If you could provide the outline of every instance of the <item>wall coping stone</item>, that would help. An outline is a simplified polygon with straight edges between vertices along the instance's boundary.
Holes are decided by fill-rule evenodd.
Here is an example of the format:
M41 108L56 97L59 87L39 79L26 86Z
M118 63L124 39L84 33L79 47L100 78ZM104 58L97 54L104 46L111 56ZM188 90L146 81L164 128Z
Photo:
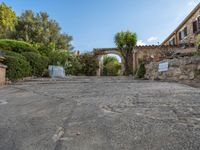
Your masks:
M7 66L0 63L0 68L7 68Z

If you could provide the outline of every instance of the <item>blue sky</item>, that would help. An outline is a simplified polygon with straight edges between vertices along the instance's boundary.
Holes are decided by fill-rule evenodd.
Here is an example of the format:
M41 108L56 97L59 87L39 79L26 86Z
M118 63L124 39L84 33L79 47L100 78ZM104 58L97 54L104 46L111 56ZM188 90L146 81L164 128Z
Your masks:
M26 9L30 9L35 12L44 11L48 12L51 18L57 20L61 27L63 32L67 33L73 36L74 39L73 44L76 50L86 51L90 51L94 48L100 48L115 47L113 40L114 36L116 32L129 30L137 33L138 39L138 44L156 44L163 41L177 26L197 4L200 0L56 0L0 0L0 2L4 2L12 7L15 12L19 15Z

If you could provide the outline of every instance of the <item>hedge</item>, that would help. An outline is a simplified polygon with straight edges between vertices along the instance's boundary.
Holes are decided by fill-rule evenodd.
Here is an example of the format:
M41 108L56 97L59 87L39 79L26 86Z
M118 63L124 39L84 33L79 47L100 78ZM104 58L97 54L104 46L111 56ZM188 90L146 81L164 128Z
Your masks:
M141 63L137 71L136 76L138 78L144 78L146 73L145 64L143 63Z
M26 52L31 52L40 53L34 48L33 48L31 44L21 41L14 40L4 39L0 39L0 49L2 50L6 50L15 52L19 53Z
M98 63L96 59L93 55L89 53L84 53L86 54L82 54L79 59L80 63L82 66L81 70L80 71L81 74L88 76L94 76L96 75L96 71L98 68Z
M16 80L21 78L26 77L31 75L31 71L32 71L31 67L29 63L24 56L21 55L14 52L8 52L10 53L6 53L5 58L6 58L4 64L7 65L8 69L7 67L6 76L11 80Z
M48 67L48 63L49 61L48 57L42 56L40 54L32 52L26 52L21 54L25 57L27 57L25 58L29 61L32 68L32 75L37 76L43 76Z

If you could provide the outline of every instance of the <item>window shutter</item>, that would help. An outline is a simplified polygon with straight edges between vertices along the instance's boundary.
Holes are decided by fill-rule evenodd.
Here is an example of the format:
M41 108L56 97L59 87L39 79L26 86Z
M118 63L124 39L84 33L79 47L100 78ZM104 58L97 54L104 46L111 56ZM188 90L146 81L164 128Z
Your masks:
M184 30L184 37L188 36L187 35L187 27L185 27Z
M197 27L197 31L200 31L200 17L198 17Z
M193 33L196 33L197 31L197 21L194 21L193 24Z
M175 45L175 38L173 38L173 45Z
M198 17L197 22L197 32L200 31L200 17Z
M182 35L180 31L179 34L179 40L182 40L182 36L180 35Z

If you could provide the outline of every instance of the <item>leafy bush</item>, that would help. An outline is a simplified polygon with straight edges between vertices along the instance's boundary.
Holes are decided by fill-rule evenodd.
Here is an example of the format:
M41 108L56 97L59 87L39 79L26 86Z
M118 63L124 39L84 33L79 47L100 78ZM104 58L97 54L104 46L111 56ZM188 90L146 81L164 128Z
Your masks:
M146 73L145 64L143 63L141 63L137 71L136 76L138 78L144 78L144 77Z
M10 53L6 53L5 58L6 58L4 64L5 62L5 66L6 64L8 68L7 67L7 71L6 73L7 77L11 80L16 80L21 78L26 77L31 75L31 67L29 63L26 59L26 58L21 55L14 52L8 52Z
M79 59L80 63L82 66L80 72L80 74L88 76L92 76L96 75L96 71L98 68L98 63L96 59L93 55L89 53L84 53L86 54L82 54Z
M58 51L53 51L49 54L48 58L49 56L49 65L56 65L64 67L65 71L66 74L69 75L79 75L81 71L82 66L78 57L75 56L72 52L68 51L64 50L66 51L58 50L60 51L56 50Z
M196 41L197 49L200 50L200 36L199 34L196 38Z
M45 56L49 56L49 54L53 53L54 50L55 52L56 47L55 49L55 44L52 43L48 45L42 44L34 44L34 47L36 47L38 51L39 51L41 55Z
M0 49L5 50L11 51L19 53L26 52L33 52L38 53L38 51L31 46L31 44L21 41L14 40L4 39L0 39Z
M49 54L48 58L49 56L49 64L52 65L58 65L63 66L67 63L66 62L68 59L70 55L69 52L65 51L66 52L62 51L60 51L56 50L58 51L53 51L50 53Z
M103 57L103 66L104 64L103 71L103 75L108 76L118 76L120 74L121 66L117 58L118 57L112 56L107 55Z
M26 58L29 62L32 68L32 75L37 76L43 76L45 72L45 71L48 67L48 57L44 56L41 56L40 54L32 52L26 52L21 54L25 57L26 57Z
M6 56L10 56L17 57L21 59L26 59L24 56L18 53L12 51L2 50L3 54L4 52Z
M81 65L80 61L76 56L72 55L67 59L67 60L64 66L65 72L67 75L80 75L81 74L82 64Z

